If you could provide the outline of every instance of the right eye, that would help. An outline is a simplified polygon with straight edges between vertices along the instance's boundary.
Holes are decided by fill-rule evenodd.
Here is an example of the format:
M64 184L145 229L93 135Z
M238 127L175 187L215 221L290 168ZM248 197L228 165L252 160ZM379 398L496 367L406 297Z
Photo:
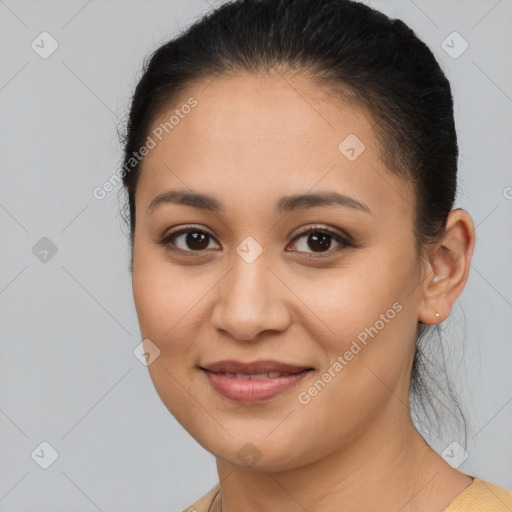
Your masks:
M207 249L209 249L209 242L213 240L213 237L208 233L193 226L188 226L166 234L162 239L158 241L159 244L174 251L178 251L184 253L204 252Z

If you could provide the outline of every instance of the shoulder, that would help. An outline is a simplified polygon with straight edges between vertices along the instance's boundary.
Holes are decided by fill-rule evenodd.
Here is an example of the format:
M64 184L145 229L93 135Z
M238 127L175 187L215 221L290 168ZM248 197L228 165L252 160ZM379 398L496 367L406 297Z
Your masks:
M479 478L475 477L473 483L469 486L451 502L444 512L473 512L477 507L479 512L510 512L512 509L512 493L504 488ZM219 484L217 484L198 500L184 510L183 512L207 512L219 490Z
M218 483L213 487L204 495L198 500L184 510L183 512L208 512L209 509L215 497L218 493L220 488Z
M470 512L477 510L480 512L510 512L512 509L512 493L504 488L479 478L475 477L473 482L460 494L451 502L444 512Z

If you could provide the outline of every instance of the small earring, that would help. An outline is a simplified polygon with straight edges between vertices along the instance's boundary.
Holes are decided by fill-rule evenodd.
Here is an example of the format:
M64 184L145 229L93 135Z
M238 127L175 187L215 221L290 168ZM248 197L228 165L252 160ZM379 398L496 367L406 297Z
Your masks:
M437 317L441 316L440 315L440 313L436 312L435 315Z

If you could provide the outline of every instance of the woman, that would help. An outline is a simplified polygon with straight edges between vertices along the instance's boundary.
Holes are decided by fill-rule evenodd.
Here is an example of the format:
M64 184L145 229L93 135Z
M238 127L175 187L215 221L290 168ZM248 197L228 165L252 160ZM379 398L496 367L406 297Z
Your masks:
M467 281L475 240L473 220L466 211L454 208L458 152L450 85L431 52L401 20L392 20L365 5L347 0L238 0L220 7L153 53L133 97L126 133L123 178L127 193L131 234L133 292L151 378L164 404L185 429L216 458L220 483L187 510L203 511L426 511L512 510L511 492L454 468L429 446L413 425L409 407L410 393L420 386L416 346L423 330L446 319Z

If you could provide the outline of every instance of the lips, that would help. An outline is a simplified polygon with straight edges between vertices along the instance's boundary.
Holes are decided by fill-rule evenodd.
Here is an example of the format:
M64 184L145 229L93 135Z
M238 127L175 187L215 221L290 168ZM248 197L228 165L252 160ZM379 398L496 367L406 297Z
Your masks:
M275 378L284 375L294 374L313 369L313 367L297 365L271 360L262 360L249 362L245 363L237 360L224 360L202 366L201 369L216 373L224 374L229 377L238 378L247 378L256 379Z
M253 404L265 402L297 386L314 368L308 366L292 364L273 360L261 360L244 363L236 360L223 360L199 367L214 390L223 397L242 404Z
M260 374L247 374L219 372L217 373L201 368L202 371L212 388L220 395L232 401L242 404L253 404L262 403L272 399L290 390L298 385L311 371L306 369L302 371L291 373L279 373L279 377L267 377L273 373L271 372Z

